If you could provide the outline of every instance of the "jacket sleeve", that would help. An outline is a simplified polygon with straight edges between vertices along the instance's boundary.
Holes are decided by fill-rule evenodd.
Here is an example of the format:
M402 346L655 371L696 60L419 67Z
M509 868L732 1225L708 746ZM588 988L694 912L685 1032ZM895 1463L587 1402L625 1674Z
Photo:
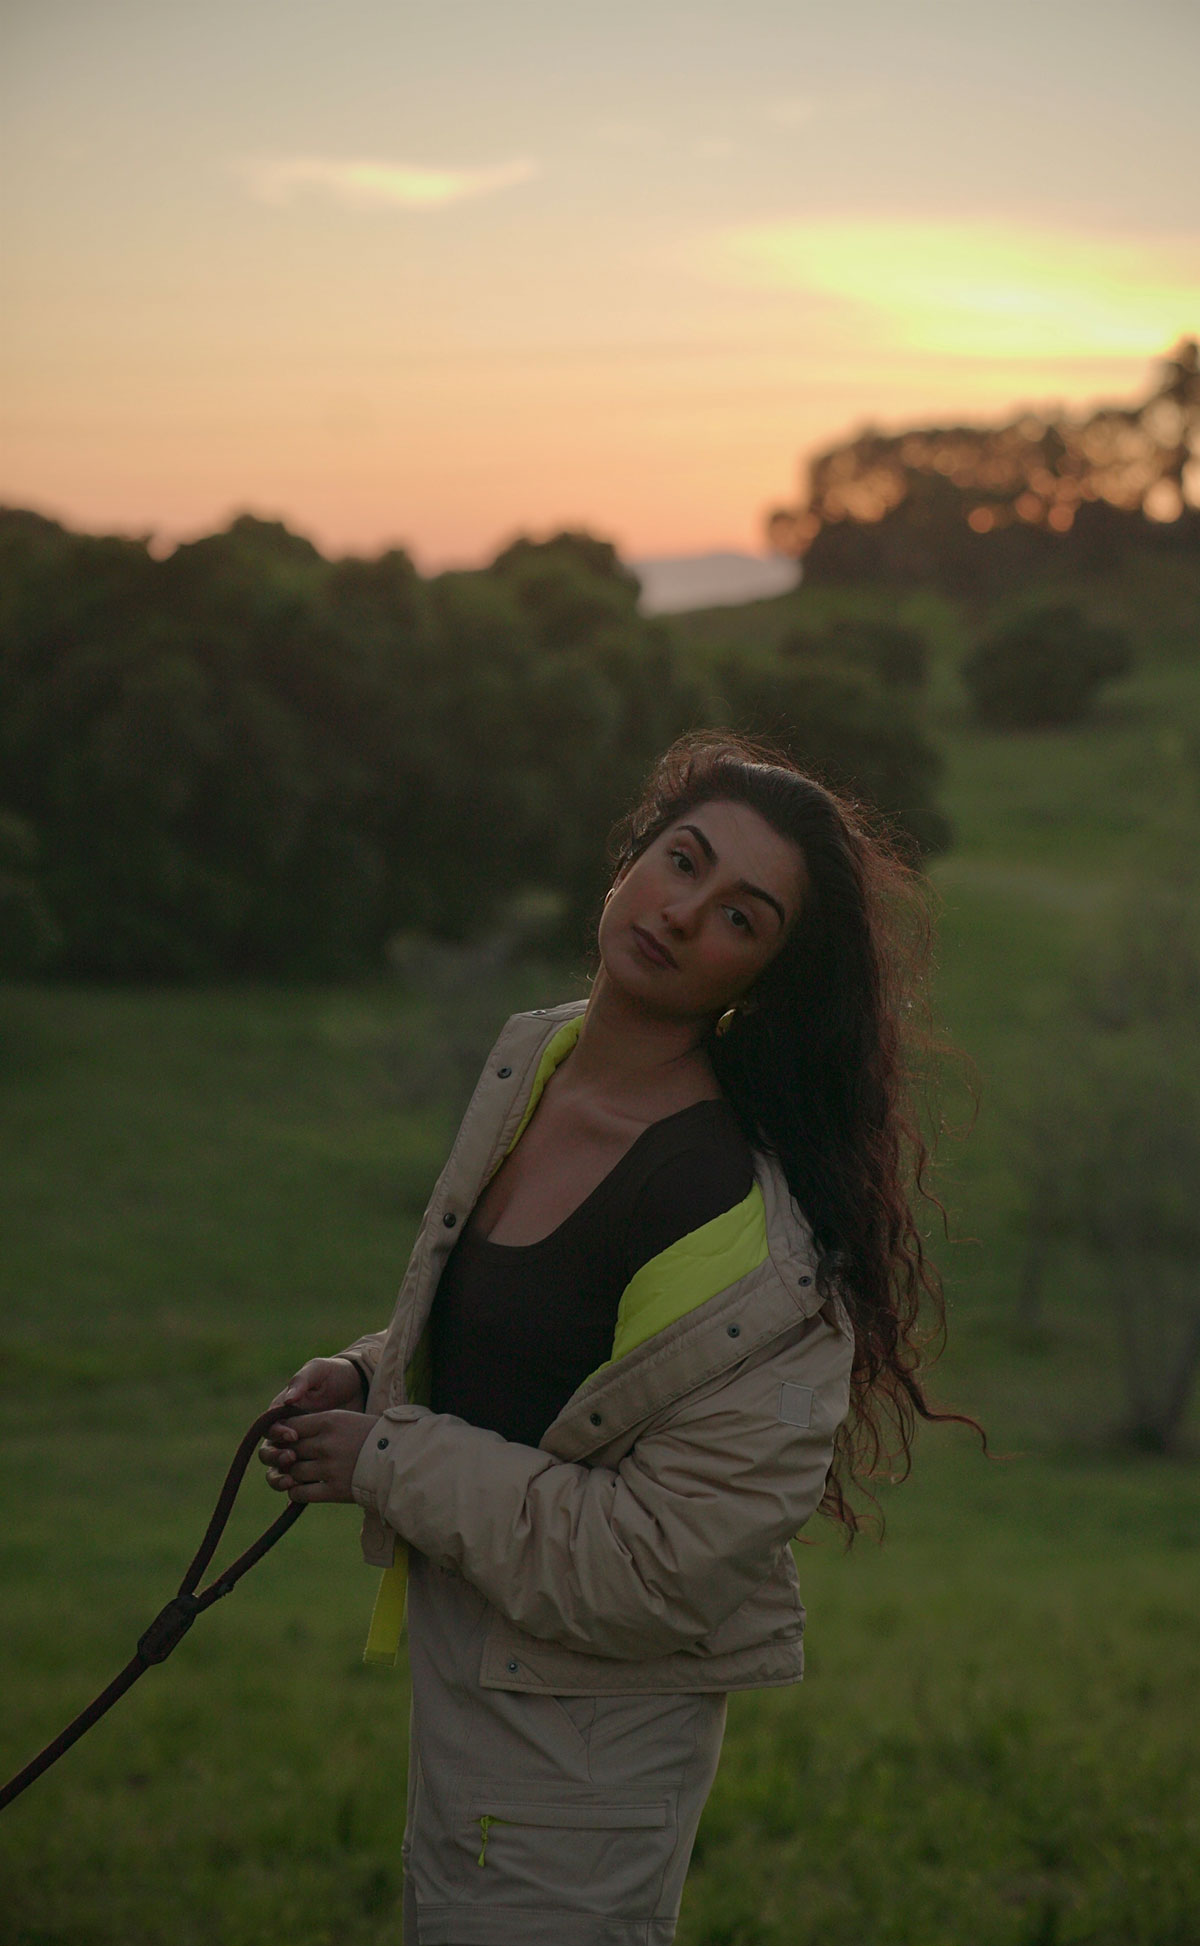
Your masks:
M721 1386L680 1402L613 1467L570 1462L415 1405L392 1407L373 1426L354 1469L353 1497L435 1562L459 1571L520 1629L573 1649L620 1658L649 1658L703 1639L770 1575L780 1549L809 1517L822 1497L836 1430L847 1410L851 1348L845 1331L819 1313L761 1362L736 1368Z
M366 1334L333 1356L342 1357L353 1357L365 1364L372 1375L376 1373L386 1334L385 1330Z

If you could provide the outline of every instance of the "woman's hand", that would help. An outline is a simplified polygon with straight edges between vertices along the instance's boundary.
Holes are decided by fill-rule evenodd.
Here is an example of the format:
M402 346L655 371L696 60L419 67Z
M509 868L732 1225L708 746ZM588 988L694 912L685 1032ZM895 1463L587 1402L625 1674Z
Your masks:
M311 1415L347 1407L357 1408L362 1400L362 1384L358 1371L345 1357L313 1358L299 1369L286 1386L270 1403L272 1407L280 1407ZM258 1458L268 1470L268 1481L271 1486L284 1492L292 1483L281 1476L295 1458L294 1442L286 1438L290 1431L288 1422L282 1421L270 1428L258 1448ZM365 1418L356 1412L355 1418Z
M286 1492L293 1502L352 1502L351 1481L360 1450L374 1422L374 1417L360 1412L330 1411L309 1413L271 1427L258 1452L268 1469L267 1483L277 1491Z
M289 1406L301 1412L315 1412L359 1405L362 1397L362 1384L359 1373L347 1357L312 1358L296 1372L286 1387L269 1403L273 1406Z

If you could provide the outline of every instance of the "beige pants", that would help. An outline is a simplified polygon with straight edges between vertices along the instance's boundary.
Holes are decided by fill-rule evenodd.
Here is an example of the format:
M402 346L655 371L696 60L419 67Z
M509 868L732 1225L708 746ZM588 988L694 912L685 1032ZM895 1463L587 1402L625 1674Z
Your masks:
M404 1940L411 1947L418 1943L554 1943L671 1943L696 1830L717 1767L727 1700L720 1694L553 1697L481 1689L478 1680L481 1651L493 1614L483 1597L459 1576L439 1570L413 1553L409 1594L409 1631L413 1694L408 1813L404 1844Z

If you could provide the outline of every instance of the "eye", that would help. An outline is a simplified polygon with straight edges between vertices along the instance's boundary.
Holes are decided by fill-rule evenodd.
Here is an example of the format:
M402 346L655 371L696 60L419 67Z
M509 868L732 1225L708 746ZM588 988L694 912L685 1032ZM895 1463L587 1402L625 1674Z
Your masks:
M754 929L749 918L741 909L726 906L724 910L734 928L752 935Z
M669 856L679 869L684 870L690 875L694 875L694 864L688 852L682 848L673 848Z

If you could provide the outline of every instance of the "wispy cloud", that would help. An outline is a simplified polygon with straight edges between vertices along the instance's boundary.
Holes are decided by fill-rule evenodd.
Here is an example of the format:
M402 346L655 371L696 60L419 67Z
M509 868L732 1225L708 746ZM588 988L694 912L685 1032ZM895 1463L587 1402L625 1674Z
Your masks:
M423 211L498 192L531 180L539 174L538 164L528 159L475 168L436 168L404 162L364 158L343 160L308 156L246 158L238 167L255 197L268 204L287 205L301 194L314 192L351 207L389 207Z
M990 358L1061 352L1148 355L1192 326L1200 311L1200 283L1195 238L1095 237L1013 222L974 223L833 217L747 226L706 239L692 258L694 267L728 286L839 301L852 334L935 352Z

